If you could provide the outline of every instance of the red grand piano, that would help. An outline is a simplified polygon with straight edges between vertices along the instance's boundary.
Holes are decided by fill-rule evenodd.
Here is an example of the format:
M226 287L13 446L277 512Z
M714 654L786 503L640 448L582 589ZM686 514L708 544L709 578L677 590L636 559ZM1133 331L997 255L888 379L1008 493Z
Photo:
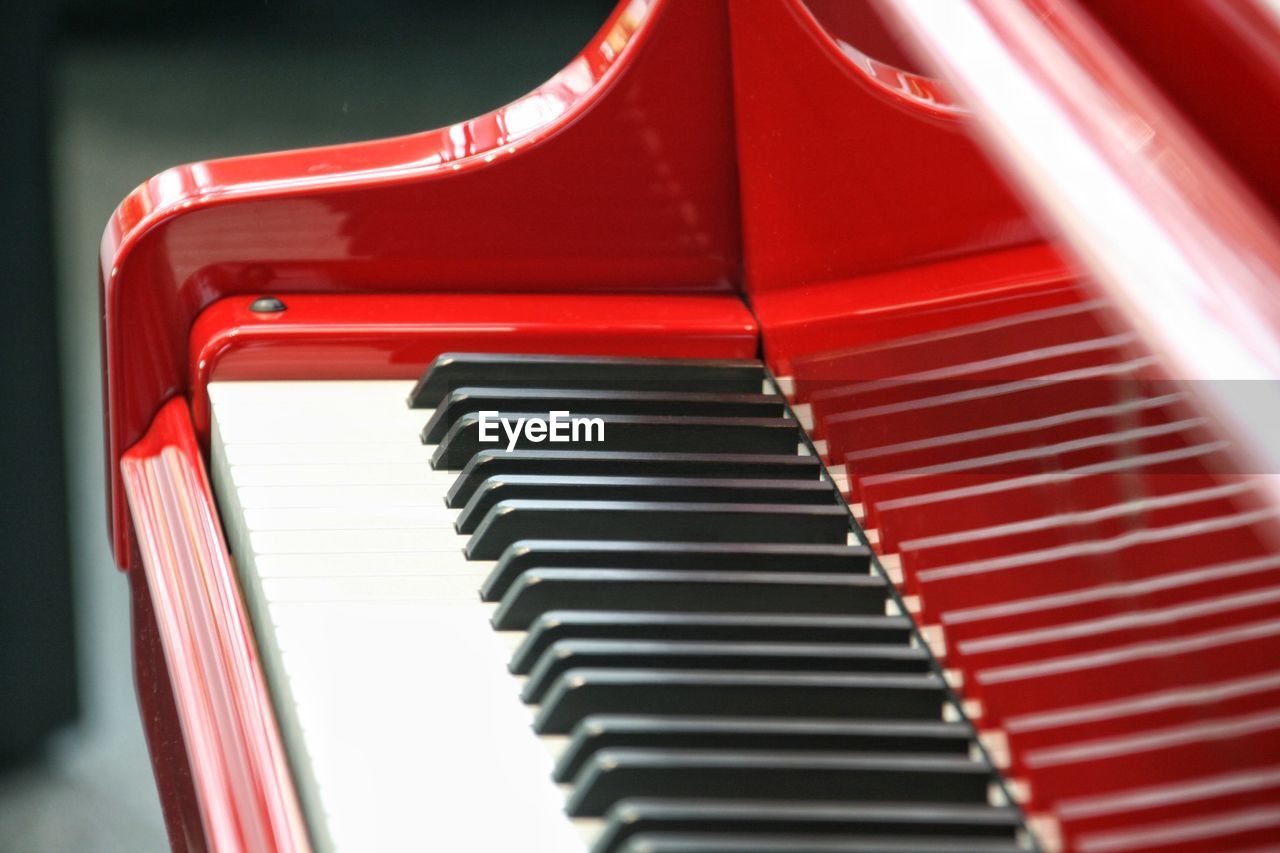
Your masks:
M115 554L133 589L137 689L174 850L776 851L1259 850L1280 843L1280 427L1280 159L1280 17L1267 0L845 0L624 0L583 52L544 86L498 111L439 130L376 142L197 163L156 175L122 203L106 229L102 259L110 508ZM556 430L556 411L582 419L585 435Z

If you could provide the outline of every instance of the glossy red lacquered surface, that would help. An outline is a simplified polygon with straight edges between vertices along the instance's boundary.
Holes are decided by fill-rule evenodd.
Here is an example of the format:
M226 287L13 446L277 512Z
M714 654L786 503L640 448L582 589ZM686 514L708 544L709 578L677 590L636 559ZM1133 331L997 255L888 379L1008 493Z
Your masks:
M135 689L163 817L171 849L176 853L202 853L208 849L199 802L195 790L192 770L177 710L173 683L169 675L166 657L145 571L128 572L131 596L132 638Z
M1198 791L1218 776L1264 771L1280 758L1273 740L1280 718L1265 699L1280 688L1275 663L1280 650L1280 583L1273 543L1278 515L1251 477L1240 476L1215 423L1198 411L1195 392L1169 380L1105 300L1089 299L1007 314L1023 302L988 295L949 315L971 323L883 340L874 314L849 327L851 340L868 339L862 346L793 354L791 384L851 501L855 502L916 618L956 679L957 689L987 741L996 743L1048 848L1089 849L1091 835L1138 827L1158 838L1170 814L1142 805L1146 786L1181 784L1199 821L1180 836L1181 849L1216 850L1237 837L1220 831L1239 801L1210 802ZM1076 799L1096 799L1105 791L1112 795L1111 821L1077 821ZM1143 849L1137 838L1111 838L1116 850Z
M139 562L135 573L145 573L145 601L135 586L135 609L143 617L139 635L139 667L154 666L156 645L163 650L167 685L155 675L139 684L142 708L150 710L148 731L172 842L179 849L230 851L306 851L310 849L256 647L222 532L185 402L176 398L165 405L142 440L121 459L121 472L137 535ZM171 710L176 716L185 750L186 773L172 741ZM154 636L148 639L149 613L154 620ZM169 696L154 691L172 688L172 706Z
M766 356L772 368L781 375L794 375L800 383L850 378L841 364L843 352L877 341L893 340L1041 309L1050 309L1077 303L1082 297L1077 274L1050 245L1031 245L846 279L810 282L785 289L752 293L751 306L760 322Z
M1280 112L1280 16L1262 0L1232 0L1223 3L1200 0L1082 0L1082 5L1104 26L1130 57L1147 74L1273 212L1280 217L1280 159L1275 156L1275 134L1264 129Z
M442 351L475 351L699 358L754 358L758 349L757 322L738 297L732 294L447 294L383 295L289 295L282 312L262 313L250 310L255 296L226 297L204 309L192 327L188 358L188 392L197 435L206 438L210 414L206 386L213 379L373 379L416 378Z
M1264 479L1248 444L1266 429L1234 419L1209 385L1176 379L1276 378L1267 361L1273 348L1274 291L1261 286L1274 269L1266 216L1127 67L1065 3L978 2L950 5L894 0L904 17L928 27L930 44L972 97L998 155L1037 166L1027 199L1056 218L1100 282L1082 282L1047 249L1015 247L841 281L811 280L775 292L755 289L750 251L746 274L771 366L790 376L798 401L807 404L828 458L873 532L907 600L947 664L975 721L1008 764L1041 838L1052 849L1235 849L1274 829L1265 779L1276 770L1274 697L1280 603L1274 564L1276 513ZM1018 147L1017 123L1047 106L1082 130L1076 161ZM935 17L971 5L1015 58L1004 77L981 77L987 54L967 51L964 30L938 26ZM1053 102L1010 113L1002 86L1025 73ZM1130 194L1124 224L1112 218L1111 192ZM1151 130L1150 145L1132 145L1134 128ZM1234 342L1233 362L1221 359L1220 339ZM1083 163L1107 163L1102 171L1071 173ZM792 215L775 199L776 217ZM746 218L747 245L757 238Z
M965 0L941 5L919 0L879 0L981 119L973 125L1025 195L1086 264L1120 314L1132 319L1170 376L1194 382L1204 409L1232 439L1243 470L1266 475L1280 469L1280 447L1273 432L1256 428L1280 408L1280 227L1245 184L1075 0ZM1280 504L1275 477L1259 479Z
M974 253L987 252L1041 239L1039 230L968 135L966 118L955 107L945 89L927 78L905 76L866 55L884 41L876 30L870 44L860 45L857 34L843 28L838 35L846 48L822 26L801 0L735 0L731 5L737 148L741 184L747 290L754 301L773 291L838 281L841 299L876 298L875 289L858 287L857 276ZM822 302L797 292L796 301Z
M164 172L140 186L114 213L102 243L104 343L113 540L119 563L129 562L129 526L116 465L124 449L138 439L163 401L188 387L187 334L196 315L214 301L230 295L354 292L728 292L739 275L738 213L724 4L634 0L621 5L582 53L546 85L501 110L436 131L367 143L191 164Z

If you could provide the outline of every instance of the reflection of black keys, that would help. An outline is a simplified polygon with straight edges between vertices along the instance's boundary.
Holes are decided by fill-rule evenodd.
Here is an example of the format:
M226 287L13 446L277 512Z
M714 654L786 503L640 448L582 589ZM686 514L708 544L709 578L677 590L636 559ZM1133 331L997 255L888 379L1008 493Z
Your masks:
M799 708L809 718L939 720L946 695L944 683L936 674L916 675L878 674L854 675L787 673L724 673L607 669L603 670L579 670L560 678L542 703L535 720L535 730L543 734L566 734L583 718L591 714L620 713L648 715L780 717L795 714Z
M704 749L946 754L968 756L974 731L966 724L957 722L922 722L815 720L799 718L755 719L739 717L725 718L597 715L586 718L572 730L569 742L557 763L554 775L558 782L571 782L589 758L602 749L619 748Z
M758 542L828 544L845 544L849 531L849 516L842 506L683 503L669 502L571 501L512 500L499 502L486 516L465 546L467 559L496 559L514 542L524 539L607 539L682 542Z
M564 673L579 668L603 669L608 668L745 671L869 673L875 672L923 673L929 671L930 661L925 650L904 645L768 643L711 641L621 640L568 639L556 642L542 656L532 670L522 692L523 701L538 704L552 684Z
M578 415L595 415L612 414L774 418L783 416L785 401L776 394L725 394L670 392L660 390L634 391L612 391L533 388L483 388L467 387L452 389L438 406L422 434L425 443L438 443L455 421L463 415L483 411L562 411Z
M499 600L512 582L523 572L538 567L642 568L672 570L804 572L813 573L840 572L869 573L869 550L863 546L844 545L648 542L608 540L519 540L506 549L481 587L481 598L486 601Z
M834 505L836 494L830 484L822 481L761 481L755 480L652 477L577 477L530 475L509 475L492 478L484 482L458 517L455 530L463 534L471 534L490 509L499 501L517 499L699 502Z
M823 643L857 643L906 644L912 631L909 617L900 616L701 613L563 610L545 612L531 625L525 638L511 659L510 668L514 674L526 674L553 642L568 639L613 639Z
M571 816L598 816L622 798L651 796L776 800L986 803L992 773L985 764L954 755L888 755L830 752L736 751L616 748L594 754L579 773L566 809Z
M748 834L729 832L710 834L648 832L631 836L616 850L620 853L1026 853L1026 846L1015 841L981 840L966 838L957 839L921 838L908 836L892 839L891 846L886 839L842 836L819 837L790 833L764 834Z
M432 454L431 464L435 469L461 470L477 452L488 449L506 449L511 446L507 428L519 432L513 449L542 449L552 452L605 451L665 453L679 452L795 455L799 438L797 422L784 418L728 418L638 415L608 415L561 418L559 427L549 422L548 413L501 412L482 417L480 413L467 414L458 418ZM544 425L535 440L529 437L522 424L540 421ZM482 420L489 440L482 442ZM551 440L554 434L565 440Z
M497 630L525 629L546 611L566 609L750 613L841 614L883 614L886 589L881 581L868 575L801 574L630 570L554 569L530 569L509 589L491 620Z
M856 673L879 672L922 673L930 671L930 659L923 649L902 645L769 643L700 641L567 639L556 642L544 654L532 670L522 692L522 700L537 705L555 680L568 671L581 668L644 668L685 670L827 672Z
M871 844L891 840L895 845L908 838L954 843L957 850L972 851L975 845L1003 841L1013 843L1022 821L1013 806L984 806L955 804L833 803L770 802L735 800L631 799L615 805L607 814L606 825L592 849L592 853L618 853L629 837L650 833L690 833L703 840L715 833L743 833L754 839L762 835L787 834L812 837L827 843L832 836L860 839ZM780 848L790 853L796 846ZM740 848L724 848L739 853Z
M412 408L435 408L449 390L466 386L543 388L550 389L591 388L603 390L653 390L721 393L759 393L765 375L761 363L755 360L626 358L593 356L527 355L471 353L443 353L434 360L410 394Z
M752 479L757 480L787 479L817 480L821 471L819 460L812 456L769 454L600 452L596 451L563 452L539 450L519 450L511 451L491 449L481 451L472 457L446 495L446 505L455 508L464 507L481 483L491 477L505 475L691 477Z

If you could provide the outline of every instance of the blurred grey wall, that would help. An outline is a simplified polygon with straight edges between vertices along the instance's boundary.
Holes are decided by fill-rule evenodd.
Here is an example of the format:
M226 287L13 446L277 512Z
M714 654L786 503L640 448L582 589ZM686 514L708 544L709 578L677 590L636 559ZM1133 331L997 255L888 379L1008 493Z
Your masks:
M110 559L105 525L96 249L113 206L139 182L169 165L213 157L374 138L428 129L489 110L524 93L561 68L605 21L613 1L432 3L401 0L226 0L184 3L161 0L68 0L13 8L2 31L4 79L14 82L0 139L0 233L6 241L0 271L9 327L0 334L0 494L0 849L7 851L133 851L163 849L163 834L133 694L127 588Z

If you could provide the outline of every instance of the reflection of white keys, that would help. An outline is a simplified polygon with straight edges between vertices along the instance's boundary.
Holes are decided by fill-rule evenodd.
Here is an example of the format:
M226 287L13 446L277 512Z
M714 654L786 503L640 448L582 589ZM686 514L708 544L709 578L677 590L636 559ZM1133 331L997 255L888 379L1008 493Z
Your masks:
M453 523L457 513L442 504L457 472L435 472L418 436L432 412L405 408L412 382L223 382L210 384L213 418L212 475L313 840L319 851L494 850L583 851L583 840L563 812L563 797L551 779L551 758L530 729L530 714L518 698L519 684L506 670L511 641L489 628L492 606L479 602L477 589L493 563L465 561Z

